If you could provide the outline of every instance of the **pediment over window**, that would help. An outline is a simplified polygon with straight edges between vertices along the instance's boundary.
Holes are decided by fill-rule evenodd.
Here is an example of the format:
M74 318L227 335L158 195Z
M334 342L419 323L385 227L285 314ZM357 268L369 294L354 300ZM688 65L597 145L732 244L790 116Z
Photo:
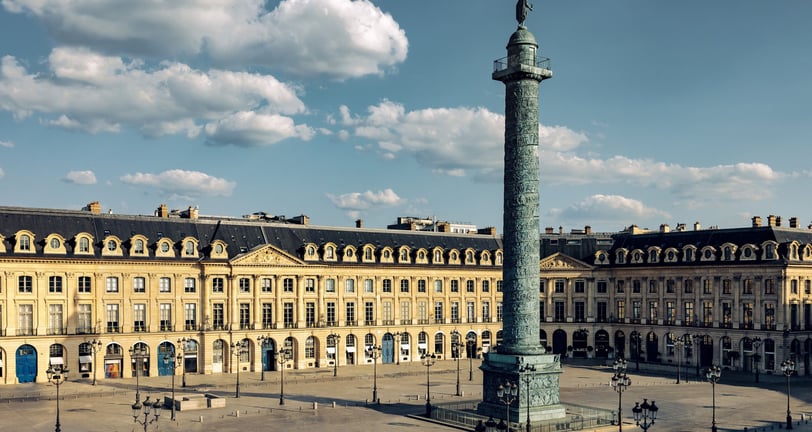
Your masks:
M591 271L594 267L582 261L565 254L559 252L545 258L540 261L540 270L545 271L566 270Z
M230 262L234 265L267 265L290 266L299 266L304 264L304 261L282 250L271 245L263 245L238 255Z

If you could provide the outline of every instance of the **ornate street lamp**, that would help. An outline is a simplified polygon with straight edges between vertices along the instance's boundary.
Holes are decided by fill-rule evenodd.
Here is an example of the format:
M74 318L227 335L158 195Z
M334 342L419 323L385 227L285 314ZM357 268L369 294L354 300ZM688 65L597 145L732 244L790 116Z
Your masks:
M523 364L519 369L519 373L525 375L520 375L525 385L527 405L526 432L531 432L530 405L530 383L533 378L533 375L526 372L535 372L536 370L535 366L530 364Z
M257 339L262 353L260 356L261 360L267 360L265 352L265 348L264 348L266 344L271 342L272 338L268 335L261 335L257 337ZM265 363L261 361L261 381L265 381Z
M656 405L654 400L650 405L645 398L642 404L635 402L635 407L632 409L637 427L638 426L646 432L655 422L657 413L659 408Z
M179 352L179 356L182 368L182 387L187 387L186 380L185 355L186 343L191 341L191 339L186 339L188 338L184 337L177 340L177 344ZM172 418L174 420L174 414Z
M677 337L673 344L677 352L677 377L676 384L680 384L681 369L681 356L684 344L683 337Z
M60 415L60 407L59 402L60 398L59 393L60 386L67 380L68 369L66 369L61 365L50 365L46 372L48 381L56 386L56 413L55 432L61 432Z
M396 365L400 365L401 349L401 339L402 335L407 334L404 332L395 332L393 335L395 339L395 343L394 354L396 358Z
M374 404L378 402L377 384L377 360L381 355L381 346L377 345L371 345L366 348L367 356L373 359L373 394L372 398Z
M236 372L236 388L235 397L238 398L240 397L240 365L241 355L245 352L246 348L243 342L232 342L230 346L231 346L232 355L234 356L237 371Z
M755 382L759 384L760 360L760 348L762 341L761 337L755 336L757 337L752 338L753 348L754 353L752 357L753 367L755 371Z
M504 385L500 384L497 388L497 396L500 401L505 404L506 408L506 414L505 419L506 429L510 431L510 406L518 397L518 386L514 383L507 381Z
M434 353L429 354L425 353L421 355L421 360L422 364L426 367L427 374L426 375L426 417L431 418L431 413L432 409L430 401L431 400L430 393L430 368L435 364L437 357Z
M460 384L460 348L465 345L461 341L462 335L456 330L451 331L452 343L452 353L455 353L456 364L457 368L456 381L456 396L462 396Z
M134 422L144 426L144 432L147 432L148 425L158 421L161 411L161 406L160 401L151 402L148 395L143 404L138 400L131 406ZM144 419L143 421L139 420L139 416L143 413ZM148 418L152 410L154 418Z
M131 358L135 363L136 391L136 398L135 396L136 403L140 401L140 388L139 377L140 373L143 368L143 364L144 360L148 359L148 354L146 349L142 346L137 348L134 346L129 349L129 353Z
M92 363L93 374L93 378L92 385L96 386L96 354L101 350L102 344L101 340L95 339L89 341L84 341L91 349L92 353L92 357L93 365Z
M716 420L715 413L715 384L719 381L721 374L721 369L718 365L714 365L706 369L705 373L707 381L712 384L712 432L717 432Z
M790 377L795 371L796 366L794 361L790 359L786 359L781 364L781 369L786 378L787 392L787 408L786 425L785 429L793 429L791 413L790 408Z
M328 341L332 341L332 343L334 350L334 377L338 376L337 375L338 365L339 360L338 353L338 348L340 341L340 335L336 333L332 332L328 335Z
M175 419L175 381L176 369L183 364L184 359L182 354L178 353L176 358L173 358L167 354L163 356L163 361L166 366L172 367L173 371L171 377L171 420L174 421Z
M287 361L292 358L292 353L290 348L282 348L276 353L277 357L277 360L280 365L280 398L279 405L284 405L284 372L286 365Z
M632 383L626 373L627 367L627 363L625 359L616 359L613 364L613 368L615 372L610 382L611 387L618 393L618 431L622 431L622 394Z
M472 361L476 354L476 339L473 335L469 335L466 341L467 349L467 353L469 360L469 381L473 381L473 372Z

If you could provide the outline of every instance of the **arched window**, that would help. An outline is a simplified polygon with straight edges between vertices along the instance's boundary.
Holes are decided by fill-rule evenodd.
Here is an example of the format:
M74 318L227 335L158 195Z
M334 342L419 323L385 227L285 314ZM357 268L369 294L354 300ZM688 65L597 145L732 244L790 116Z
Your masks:
M316 358L315 357L315 340L313 336L309 336L306 340L305 345L305 358L310 359Z

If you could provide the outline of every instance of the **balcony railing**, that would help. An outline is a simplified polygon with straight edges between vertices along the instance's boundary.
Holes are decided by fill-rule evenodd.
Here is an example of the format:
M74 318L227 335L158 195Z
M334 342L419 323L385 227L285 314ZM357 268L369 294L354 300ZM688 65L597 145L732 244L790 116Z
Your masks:
M376 325L376 321L374 320L365 320L364 323L365 326L374 326Z
M217 322L212 324L211 329L215 331L224 331L228 330L228 327L222 323L217 323Z
M75 329L77 335L82 334L98 334L99 332L100 331L96 328L91 326L80 326Z
M108 323L106 328L106 332L109 333L121 333L121 328L118 323Z
M326 324L328 328L329 327L334 327L338 326L338 322L334 320L328 320Z
M17 329L16 333L18 337L19 336L36 336L37 334L37 330L33 328L29 329Z
M387 326L391 326L395 325L395 321L393 320L383 320L382 323L382 325Z
M184 330L187 331L193 331L197 330L197 326L195 322L188 322L184 324Z
M402 325L411 325L412 323L412 319L401 319L400 321Z
M174 326L170 324L167 324L161 323L159 327L160 329L160 331L167 332L173 332L174 330Z
M253 323L240 323L239 328L240 326L240 330L253 330L255 326L254 325Z
M59 327L55 328L48 328L47 331L47 335L63 335L67 334L66 328L62 327Z
M551 70L551 60L548 58L542 57L536 59L535 65L531 62L527 63L523 61L520 61L521 64L527 64L530 66L534 66L543 69ZM509 57L505 57L498 59L493 62L493 72L499 72L505 70L509 67Z
M356 327L358 324L356 320L348 320L345 322L346 326L349 326Z
M298 328L298 323L294 322L285 322L284 324L284 328L289 329L294 329Z
M136 323L133 327L133 332L137 332L138 333L147 331L146 326L143 324Z
M277 324L274 322L266 322L262 323L262 328L265 329L275 329L277 328Z
M418 325L427 325L429 324L429 320L427 319L418 319L417 321Z

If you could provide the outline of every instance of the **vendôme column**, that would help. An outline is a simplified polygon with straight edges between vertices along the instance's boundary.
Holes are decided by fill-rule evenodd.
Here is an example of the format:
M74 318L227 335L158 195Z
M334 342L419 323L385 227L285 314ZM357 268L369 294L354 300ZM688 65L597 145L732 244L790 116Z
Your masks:
M492 78L505 84L504 200L503 320L502 342L492 351L483 355L483 399L478 408L479 413L512 422L524 421L528 414L532 421L565 417L565 408L559 404L559 378L562 371L558 355L548 355L539 342L540 319L538 290L540 263L539 240L540 232L539 209L539 84L552 76L549 59L538 57L538 44L534 36L524 25L527 13L533 7L525 0L519 0L516 6L517 30L511 35L507 47L507 57L495 61ZM497 395L500 384L505 390L517 385L516 397L508 404L510 398Z

